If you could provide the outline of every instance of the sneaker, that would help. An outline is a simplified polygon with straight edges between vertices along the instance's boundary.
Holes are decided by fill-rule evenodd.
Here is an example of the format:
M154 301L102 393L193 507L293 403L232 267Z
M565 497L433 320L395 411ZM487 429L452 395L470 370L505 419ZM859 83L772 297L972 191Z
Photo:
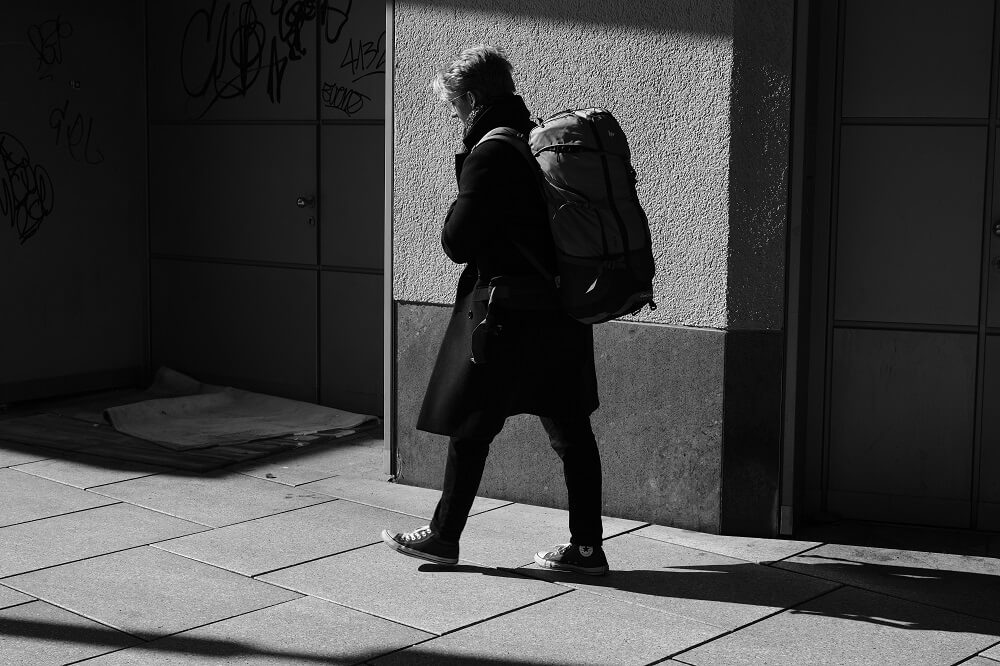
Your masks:
M391 533L387 530L382 531L382 540L392 549L403 554L422 559L439 564L454 565L458 563L459 547L457 543L450 543L442 540L432 532L428 525L407 533Z
M535 563L545 568L563 571L568 571L590 575L606 575L609 571L609 566L604 552L601 546L580 546L572 544L562 544L547 552L542 551L535 554L534 559Z

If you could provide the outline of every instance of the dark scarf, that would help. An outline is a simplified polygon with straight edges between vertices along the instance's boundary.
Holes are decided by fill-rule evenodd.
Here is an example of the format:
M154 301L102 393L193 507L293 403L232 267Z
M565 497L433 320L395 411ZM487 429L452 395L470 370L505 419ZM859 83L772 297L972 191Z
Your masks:
M534 126L530 114L522 98L517 95L512 95L494 100L491 104L474 109L467 120L463 138L463 142L466 148L470 150L487 132L498 127L510 127L526 135Z

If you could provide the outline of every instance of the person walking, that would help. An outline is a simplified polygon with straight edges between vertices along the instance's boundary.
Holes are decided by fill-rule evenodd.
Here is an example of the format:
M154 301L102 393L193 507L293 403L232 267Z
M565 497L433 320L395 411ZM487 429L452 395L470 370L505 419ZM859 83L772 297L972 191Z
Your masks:
M442 248L453 262L466 265L458 281L454 308L436 360L417 423L420 430L449 437L442 493L430 524L408 533L381 532L383 541L399 553L450 566L459 560L459 542L480 483L492 440L501 432L508 415L537 414L563 467L568 496L570 542L537 553L533 559L542 567L603 576L610 569L603 549L601 459L589 417L599 404L594 360L592 327L574 320L560 310L554 284L547 283L540 268L552 275L556 273L555 249L549 226L547 209L534 165L513 146L498 140L480 141L494 128L512 128L525 138L534 126L523 99L515 93L511 64L500 50L486 45L466 48L448 68L438 72L432 83L435 94L451 107L451 117L462 122L465 151L455 156L458 193L448 212L442 231Z

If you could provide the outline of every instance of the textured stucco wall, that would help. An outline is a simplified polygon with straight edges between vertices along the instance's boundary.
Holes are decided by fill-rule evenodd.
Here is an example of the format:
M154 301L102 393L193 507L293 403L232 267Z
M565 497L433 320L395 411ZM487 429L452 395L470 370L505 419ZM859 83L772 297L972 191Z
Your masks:
M488 42L505 48L515 67L515 80L530 109L539 117L569 107L596 105L611 108L629 136L640 178L639 193L651 221L658 272L655 282L659 310L640 313L637 320L678 325L724 328L727 323L727 275L729 222L730 108L733 55L733 0L553 0L543 3L527 0L399 0L395 4L394 113L394 239L393 294L396 301L450 304L458 269L441 253L439 235L444 213L455 192L452 154L460 148L459 128L427 85L436 70L466 45Z

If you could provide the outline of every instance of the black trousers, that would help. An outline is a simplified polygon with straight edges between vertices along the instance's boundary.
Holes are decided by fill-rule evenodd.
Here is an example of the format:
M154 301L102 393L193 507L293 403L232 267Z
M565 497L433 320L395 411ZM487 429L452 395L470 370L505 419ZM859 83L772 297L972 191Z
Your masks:
M539 417L549 437L551 445L562 460L568 496L571 544L601 546L603 534L601 518L602 494L600 456L588 415L566 417ZM446 541L458 542L465 525L480 484L490 445L496 434L485 437L454 437L450 439L442 493L431 523L432 530Z

